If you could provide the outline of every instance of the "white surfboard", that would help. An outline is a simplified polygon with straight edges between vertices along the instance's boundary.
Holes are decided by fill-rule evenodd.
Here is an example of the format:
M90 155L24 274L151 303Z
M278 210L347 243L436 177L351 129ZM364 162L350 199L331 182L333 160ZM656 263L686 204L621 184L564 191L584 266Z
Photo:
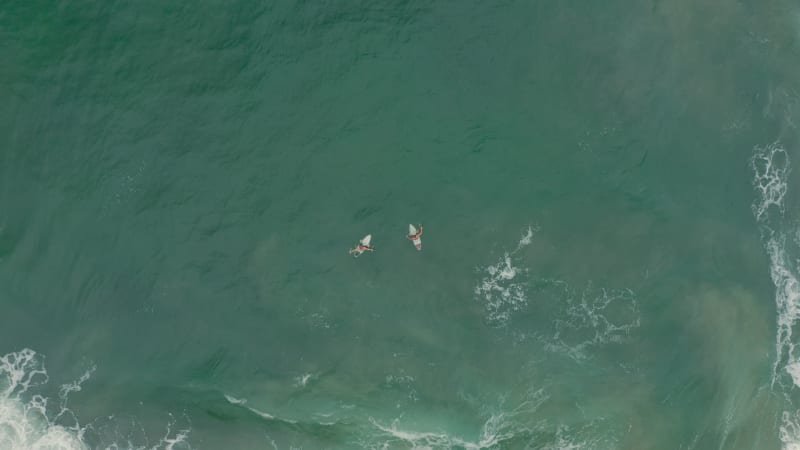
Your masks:
M370 247L372 235L370 234L362 238L359 242L360 246L363 246ZM363 252L364 254L364 250L360 250L359 247L354 248L356 249L351 249L349 253L355 257L359 257Z
M422 245L420 237L416 237L412 239L412 241L418 251L422 249ZM409 237L415 236L418 232L418 230L411 224L409 224Z

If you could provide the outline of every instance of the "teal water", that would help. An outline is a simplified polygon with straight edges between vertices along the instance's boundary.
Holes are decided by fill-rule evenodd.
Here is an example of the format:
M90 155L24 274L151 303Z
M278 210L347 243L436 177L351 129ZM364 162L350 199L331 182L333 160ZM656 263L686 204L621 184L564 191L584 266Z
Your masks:
M0 353L0 448L293 449L800 449L800 337L800 238L796 170L798 157L800 9L789 1L428 2L90 1L56 2L11 0L0 6ZM375 252L354 260L346 252L365 234L372 233ZM420 253L404 237L409 222L426 226Z

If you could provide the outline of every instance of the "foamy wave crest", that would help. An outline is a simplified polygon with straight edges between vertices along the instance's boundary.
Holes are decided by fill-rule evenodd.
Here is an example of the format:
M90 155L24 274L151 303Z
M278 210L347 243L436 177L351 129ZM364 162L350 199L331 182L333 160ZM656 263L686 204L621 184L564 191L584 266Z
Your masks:
M271 414L255 408L247 406L247 399L243 399L237 398L227 394L224 394L225 399L231 404L234 405L239 406L266 420L272 420L279 421L291 424L296 424L297 421L289 419L277 417Z
M629 289L594 288L591 284L578 294L563 282L553 280L552 285L559 286L564 292L562 300L567 306L563 316L555 319L555 333L546 345L547 350L566 354L576 360L586 359L591 348L604 344L622 342L632 331L640 326L640 314L635 294Z
M125 444L96 442L87 437L93 430L93 425L81 426L77 418L67 406L70 394L81 390L82 384L89 380L95 368L90 369L76 381L60 386L58 399L48 398L37 392L43 389L49 380L43 357L30 349L24 349L18 352L10 353L0 358L0 448L12 450L82 450L92 448L154 450L158 449L171 450L187 449L191 448L186 441L189 430L180 430L173 433L168 425L166 434L154 445L136 445L129 438L124 438Z
M528 281L528 270L518 266L516 255L523 249L531 244L535 229L529 226L520 239L515 249L510 252L505 252L496 264L477 268L478 272L485 275L475 288L474 292L476 299L485 303L488 322L497 325L504 325L514 312L519 310L527 305L527 298L524 291Z

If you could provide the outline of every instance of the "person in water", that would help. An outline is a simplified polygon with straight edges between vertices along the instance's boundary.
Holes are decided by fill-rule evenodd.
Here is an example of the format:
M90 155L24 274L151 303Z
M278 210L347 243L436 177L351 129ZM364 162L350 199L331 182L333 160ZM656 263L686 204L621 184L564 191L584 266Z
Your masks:
M359 243L359 244L356 248L349 250L349 254L354 254L356 257L359 256L366 251L370 251L371 252L375 250L370 246Z
M418 231L416 234L412 235L411 234L407 235L407 238L410 240L414 241L418 239L422 236L423 232L423 227L420 223L418 226Z

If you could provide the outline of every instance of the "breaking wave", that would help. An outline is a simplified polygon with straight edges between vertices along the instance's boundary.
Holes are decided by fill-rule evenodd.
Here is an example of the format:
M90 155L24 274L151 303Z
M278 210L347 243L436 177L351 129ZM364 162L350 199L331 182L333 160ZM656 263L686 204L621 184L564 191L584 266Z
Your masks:
M92 448L151 450L169 450L190 449L188 442L189 428L172 431L173 423L168 424L166 432L155 444L148 443L142 432L123 435L118 431L114 432L115 439L104 440L99 429L108 426L114 428L114 417L108 417L83 425L67 405L70 395L81 390L84 383L88 381L95 369L91 367L76 381L62 385L56 398L48 398L43 393L50 380L44 362L45 358L29 348L0 357L0 448L12 450L43 450L48 449L71 450L84 450Z

